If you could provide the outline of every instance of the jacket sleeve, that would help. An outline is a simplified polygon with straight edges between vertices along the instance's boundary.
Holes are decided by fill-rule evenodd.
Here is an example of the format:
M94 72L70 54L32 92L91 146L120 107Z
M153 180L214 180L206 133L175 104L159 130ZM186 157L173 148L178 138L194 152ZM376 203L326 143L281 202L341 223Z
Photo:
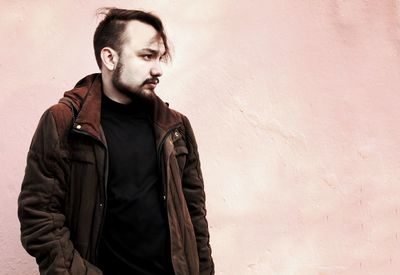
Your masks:
M35 257L39 266L40 274L67 274L76 275L85 274L89 275L102 274L99 269L82 258L71 242L69 229L65 226L64 199L67 191L66 180L68 176L68 164L65 151L61 150L61 144L56 122L50 108L45 112L40 121L34 136L28 153L26 170L18 200L18 215L21 226L21 241L23 246L29 254Z
M211 254L211 248L209 242L209 233L208 224L206 218L206 211L204 186L200 164L196 140L191 126L189 121L185 116L183 119L185 130L186 144L188 149L188 153L185 166L183 170L182 181L182 186L184 194L188 207L195 233L199 258L200 270L200 274L205 275L215 274L213 260Z

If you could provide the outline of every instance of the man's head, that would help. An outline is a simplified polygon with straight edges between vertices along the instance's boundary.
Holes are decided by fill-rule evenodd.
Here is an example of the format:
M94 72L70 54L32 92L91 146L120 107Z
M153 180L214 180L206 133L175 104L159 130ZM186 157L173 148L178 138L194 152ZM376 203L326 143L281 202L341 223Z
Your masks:
M105 18L101 21L94 34L94 47L97 63L103 74L103 79L109 79L109 87L105 87L126 96L135 95L143 96L147 97L152 95L158 82L158 79L162 74L160 62L169 58L170 54L166 36L161 20L154 15L146 12L135 10L128 10L112 8L104 10Z

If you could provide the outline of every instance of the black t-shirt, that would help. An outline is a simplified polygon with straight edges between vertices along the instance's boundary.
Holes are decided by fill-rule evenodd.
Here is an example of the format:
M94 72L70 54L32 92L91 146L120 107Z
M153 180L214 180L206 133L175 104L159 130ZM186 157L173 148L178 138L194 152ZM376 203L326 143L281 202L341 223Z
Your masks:
M157 159L157 155L154 135L152 127L148 119L146 103L138 99L127 105L114 102L103 94L101 116L101 124L107 141L109 165L109 171L107 187L107 206L105 223L103 228L102 239L100 247L99 262L104 274L120 275L129 274L169 274L171 266L170 260L167 218L163 207L160 189L161 185Z

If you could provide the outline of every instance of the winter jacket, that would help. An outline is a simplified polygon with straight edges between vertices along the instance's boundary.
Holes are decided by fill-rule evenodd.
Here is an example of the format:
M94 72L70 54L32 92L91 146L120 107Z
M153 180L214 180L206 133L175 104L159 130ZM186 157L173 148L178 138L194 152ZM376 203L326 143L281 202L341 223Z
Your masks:
M26 170L18 200L18 215L21 225L21 241L28 253L35 257L41 274L103 274L96 266L97 251L107 206L107 181L108 167L107 144L100 123L102 83L100 74L93 74L84 78L76 84L75 88L65 93L59 103L49 108L42 116L34 136L28 153ZM214 274L214 268L209 241L208 225L206 220L205 195L196 142L188 118L170 108L157 97L151 102L151 113L162 179L164 205L167 211L170 236L171 256L175 274L180 275Z

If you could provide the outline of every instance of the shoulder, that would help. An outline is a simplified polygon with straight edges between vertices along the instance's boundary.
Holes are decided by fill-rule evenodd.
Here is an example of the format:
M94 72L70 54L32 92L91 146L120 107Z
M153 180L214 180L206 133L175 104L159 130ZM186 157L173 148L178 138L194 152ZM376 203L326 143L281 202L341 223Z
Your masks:
M183 119L187 119L187 118L184 114L179 111L178 111L175 109L171 108L168 102L165 102L165 104L169 113L170 111L172 115L178 118L182 121Z
M178 118L179 122L182 123L183 126L185 130L185 132L190 131L188 132L192 132L192 127L189 119L186 115L181 112L169 107L168 106L169 111L174 114L174 116Z
M185 133L185 136L189 136L189 138L194 139L194 134L191 123L188 117L184 114L178 111L168 107L169 111L175 115L178 119L181 124L182 124L184 133Z
M39 125L42 127L47 128L52 127L57 131L57 135L60 137L66 136L68 134L72 124L73 118L73 109L67 105L62 103L58 103L48 108L42 115Z

